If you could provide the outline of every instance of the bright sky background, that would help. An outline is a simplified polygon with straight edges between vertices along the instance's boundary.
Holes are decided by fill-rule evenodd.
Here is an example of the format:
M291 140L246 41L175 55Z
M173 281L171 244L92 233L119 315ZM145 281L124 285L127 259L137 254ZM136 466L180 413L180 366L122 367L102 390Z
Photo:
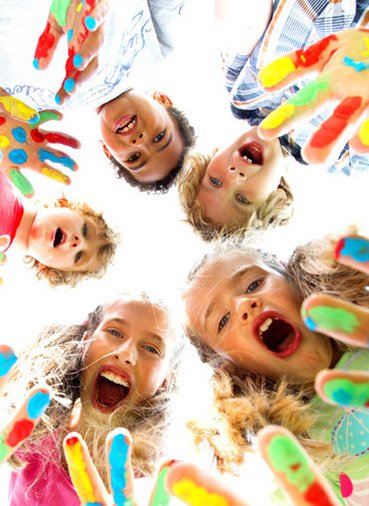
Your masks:
M84 147L74 155L80 166L80 171L73 175L73 185L67 189L69 197L87 201L94 207L103 211L107 221L120 231L122 240L113 263L103 279L86 281L74 289L61 288L51 289L44 283L36 281L33 274L25 268L16 253L11 250L8 263L0 272L5 281L0 288L1 326L1 341L11 344L18 353L26 343L30 341L46 323L82 322L90 310L113 292L142 289L167 297L174 302L191 266L207 248L184 221L184 217L178 203L176 189L172 189L168 194L149 196L129 187L125 182L116 179L100 148L97 118L93 111L68 113L63 123L54 127L72 134L81 140ZM143 83L152 82L152 87L165 92L173 98L174 103L187 112L197 130L199 146L209 151L214 147L232 139L235 133L247 128L246 124L231 118L218 66L215 38L211 30L210 3L203 1L197 19L186 33L185 43L175 57L171 58L166 68L147 71L142 78ZM295 219L292 224L269 235L267 240L268 248L286 258L296 244L331 231L341 231L351 223L360 223L365 231L368 221L368 174L353 178L327 175L321 168L300 166L290 163L290 177L294 183L298 202ZM50 195L59 196L63 188L58 184L28 172L37 191L36 200L50 199ZM6 499L1 497L5 487L0 487L0 504L6 504ZM196 33L200 26L201 37L197 38Z

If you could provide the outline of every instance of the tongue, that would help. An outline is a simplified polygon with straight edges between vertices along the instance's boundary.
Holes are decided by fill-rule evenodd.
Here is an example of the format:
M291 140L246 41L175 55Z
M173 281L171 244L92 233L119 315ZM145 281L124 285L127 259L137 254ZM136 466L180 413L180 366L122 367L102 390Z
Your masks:
M99 403L105 406L109 407L113 406L118 403L126 397L127 393L127 389L123 386L110 381L106 378L100 377L99 379L97 399Z

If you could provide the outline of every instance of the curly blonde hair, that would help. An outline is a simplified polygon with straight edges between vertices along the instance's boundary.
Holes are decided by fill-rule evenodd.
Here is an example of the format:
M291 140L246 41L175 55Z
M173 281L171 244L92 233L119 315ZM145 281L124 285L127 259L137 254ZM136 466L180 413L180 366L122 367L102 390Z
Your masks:
M54 207L66 207L81 214L83 216L89 217L93 220L98 232L98 237L102 240L102 244L97 252L97 258L99 261L99 267L94 271L66 271L46 266L30 255L24 256L24 262L31 268L36 269L36 277L39 279L46 279L51 286L67 285L73 288L80 281L85 278L101 278L104 274L115 253L117 245L119 241L119 234L108 226L101 213L97 212L86 203L72 202L63 198L54 203Z
M201 183L205 175L206 170L212 156L208 155L204 155L191 149L185 158L183 173L179 177L178 187L180 202L187 216L187 220L200 234L204 240L209 241L218 236L227 236L235 233L245 232L251 230L262 230L287 224L291 219L293 212L293 196L289 185L286 180L282 177L278 188L272 192L264 202L260 205L249 205L242 224L226 225L217 224L212 222L207 218L203 205L198 201L197 197Z
M309 412L309 401L314 394L312 387L302 387L283 378L277 382L271 380L259 374L250 373L229 360L219 355L203 341L194 328L188 323L186 333L190 340L196 347L203 362L208 363L214 371L213 378L215 401L217 414L210 419L193 421L191 428L197 441L207 440L212 448L220 470L234 470L244 459L244 451L251 449L253 436L264 426L274 424L286 427L297 437L313 458L324 470L335 471L340 462L346 460L345 456L335 457L331 445L311 438L308 434L315 422L315 415ZM354 270L335 261L333 253L336 238L329 236L322 239L312 241L296 248L286 265L280 263L274 255L250 248L239 242L228 240L220 244L198 264L189 276L190 281L200 275L203 266L225 257L232 252L239 251L263 262L284 276L296 290L301 301L312 293L322 291L345 300L369 307L369 293L366 288L369 282L369 275ZM331 339L332 347L343 352L349 350L349 346Z

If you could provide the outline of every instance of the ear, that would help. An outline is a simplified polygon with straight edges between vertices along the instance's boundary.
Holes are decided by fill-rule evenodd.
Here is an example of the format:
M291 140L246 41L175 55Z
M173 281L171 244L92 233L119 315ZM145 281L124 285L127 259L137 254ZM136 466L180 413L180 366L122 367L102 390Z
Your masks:
M165 106L173 106L173 103L169 97L165 94L158 91L154 91L152 95L153 99Z
M103 141L100 141L103 151L106 157L110 160L111 158L111 154L109 150Z

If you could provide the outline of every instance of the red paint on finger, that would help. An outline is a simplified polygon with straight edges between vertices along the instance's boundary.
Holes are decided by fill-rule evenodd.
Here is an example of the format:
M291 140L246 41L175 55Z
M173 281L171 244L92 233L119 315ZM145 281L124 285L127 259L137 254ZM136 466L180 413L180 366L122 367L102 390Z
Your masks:
M334 251L334 257L337 262L339 260L341 251L345 245L345 240L344 238L340 238L338 242L336 244Z
M65 441L68 446L73 446L79 442L78 438L75 436L71 436L73 437L67 437Z
M27 438L31 433L35 425L32 421L27 419L22 419L24 420L17 421L7 436L5 442L7 444L11 447L15 447L16 446Z
M295 63L297 67L308 67L312 66L319 61L322 54L327 48L332 41L338 40L335 35L330 35L326 37L313 44L306 49L300 49L295 52L296 58ZM330 56L334 53L336 49L331 52L329 56Z
M31 130L31 137L35 143L42 143L45 139L45 135L42 133L36 128Z
M334 111L332 116L322 123L318 131L313 136L311 140L310 145L315 148L324 148L334 142L347 126L351 117L354 115L361 106L362 102L362 97L357 96L355 97L348 97L339 104Z
M35 53L35 58L37 59L42 58L46 58L48 55L49 51L53 46L55 43L55 37L50 32L50 23L48 22L45 28L38 41L38 42Z
M331 499L327 494L322 485L315 481L306 491L304 494L304 499L310 504L314 506L335 506Z
M4 117L0 116L0 126L4 124L6 121L6 119Z
M67 137L59 133L54 132L50 132L45 135L46 140L51 143L57 143L68 146L68 147L77 148L81 145L80 144L76 139Z

